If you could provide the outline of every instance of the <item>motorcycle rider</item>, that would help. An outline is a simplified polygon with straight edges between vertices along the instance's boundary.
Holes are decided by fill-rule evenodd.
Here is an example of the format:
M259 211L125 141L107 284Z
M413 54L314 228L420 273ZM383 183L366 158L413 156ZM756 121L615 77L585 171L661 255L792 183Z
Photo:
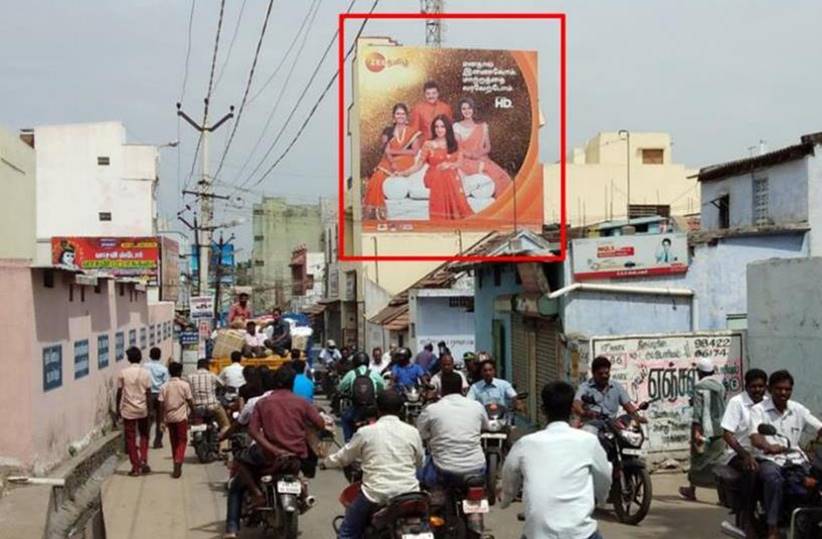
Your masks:
M456 371L455 368L453 358L450 354L445 354L440 360L440 370L438 373L431 377L430 384L432 385L437 396L443 396L442 385L442 379L445 374L456 373L461 379L462 389L461 393L465 394L469 388L469 386L464 374L460 371Z
M598 356L592 361L591 368L592 377L587 381L580 384L575 396L573 407L575 415L584 421L583 430L597 435L604 425L601 416L616 418L619 412L620 405L634 419L639 422L646 422L638 413L638 408L632 403L628 394L622 385L617 382L610 381L611 362L605 356ZM585 400L593 401L593 404L586 404Z
M186 378L192 389L193 402L195 413L199 410L206 410L214 414L220 428L220 434L224 434L230 427L229 420L225 410L218 400L216 393L217 388L222 386L223 383L218 376L209 371L209 359L200 359L197 363L197 370L193 373L189 374Z
M751 423L751 408L769 397L766 396L767 374L763 370L755 368L748 370L745 374L745 391L733 397L728 401L721 424L724 440L728 447L726 454L727 465L733 468L741 475L742 486L739 490L740 498L740 521L744 524L747 537L751 538L755 537L755 532L752 528L752 514L754 507L755 498L752 494L755 490L758 464L753 454L753 450L750 439Z
M509 382L495 377L496 373L494 361L490 359L487 359L481 363L480 370L482 379L470 386L467 396L470 399L478 401L484 406L493 403L502 404L509 410L513 409L522 410L522 401L516 399L518 393Z
M363 473L361 490L354 502L347 509L339 531L338 539L361 539L371 516L381 505L386 504L393 498L402 494L418 491L417 469L422 465L424 452L421 439L417 429L400 421L399 416L403 407L403 400L395 391L383 390L377 395L378 421L371 425L362 426L345 446L325 460L326 467L344 467L357 460L361 460Z
M464 380L461 376L453 371L441 374L441 384L442 398L426 407L417 419L416 425L423 440L427 440L430 456L420 474L420 481L430 488L440 484L447 486L461 483L464 477L472 475L483 475L485 471L485 456L481 443L481 433L488 425L488 417L484 407L478 402L464 397L462 393Z
M401 347L396 349L393 355L394 366L391 369L391 373L393 382L396 387L401 388L412 387L424 383L428 377L427 372L423 368L416 364L411 362L412 354L408 348Z
M345 374L338 386L338 394L348 396L351 400L351 406L343 413L341 420L345 442L349 441L353 435L356 422L361 421L368 412L368 407L373 407L376 402L376 395L384 389L384 381L380 375L368 367L369 359L365 352L356 353L352 361L354 368Z
M803 405L791 399L794 382L792 375L786 370L778 370L771 374L768 381L770 400L764 400L753 406L750 411L750 437L758 462L758 477L763 485L763 501L768 529L768 539L776 539L780 538L779 523L782 510L785 483L784 466L792 462L804 461L803 454L799 444L802 433L807 430L815 432L818 440L822 435L822 422L817 418ZM762 424L772 425L779 436L764 436L758 433L758 427ZM783 445L787 439L789 447Z
M321 350L318 356L321 362L325 367L330 369L332 365L338 362L342 357L340 350L336 348L336 343L333 339L329 339L326 344L326 347Z

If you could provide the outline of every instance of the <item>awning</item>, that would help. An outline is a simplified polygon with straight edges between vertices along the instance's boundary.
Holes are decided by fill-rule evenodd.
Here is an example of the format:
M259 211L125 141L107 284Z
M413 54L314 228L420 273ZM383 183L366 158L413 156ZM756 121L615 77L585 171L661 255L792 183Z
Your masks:
M407 303L406 305L402 306L399 314L389 322L383 325L390 331L403 331L407 330L410 324L409 309Z

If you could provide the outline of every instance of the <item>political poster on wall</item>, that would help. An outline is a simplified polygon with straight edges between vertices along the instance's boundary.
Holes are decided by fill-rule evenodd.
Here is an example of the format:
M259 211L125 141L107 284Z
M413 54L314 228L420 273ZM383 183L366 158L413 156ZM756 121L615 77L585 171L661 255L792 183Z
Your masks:
M715 366L722 375L728 398L743 390L744 358L742 334L731 332L711 332L705 333L636 336L596 337L590 340L590 359L602 355L612 361L611 380L623 385L634 403L649 402L650 406L646 414L648 421L648 451L669 453L688 450L692 415L691 399L696 378L696 360L705 357L712 358Z
M541 227L543 219L542 167L538 158L537 54L533 51L450 49L372 45L360 49L355 68L355 87L359 132L359 159L362 188L363 230L380 231L495 230L507 227Z
M689 265L687 234L682 233L614 236L572 240L572 252L574 277L578 280L686 273Z
M158 284L159 262L160 251L158 238L153 237L53 237L51 241L52 253L52 264L63 267L88 271L93 271L121 278L134 278L153 286Z

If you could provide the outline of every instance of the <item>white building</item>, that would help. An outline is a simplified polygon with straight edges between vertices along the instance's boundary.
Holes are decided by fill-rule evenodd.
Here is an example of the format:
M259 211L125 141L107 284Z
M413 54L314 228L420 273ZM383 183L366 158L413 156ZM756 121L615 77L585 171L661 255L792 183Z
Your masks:
M37 219L38 263L50 264L50 237L55 236L146 236L156 234L156 195L158 162L158 150L156 146L126 143L126 129L120 121L95 123L40 126L23 133L23 137L31 137L36 153L37 179Z
M0 259L33 259L35 254L35 152L27 143L19 139L16 134L0 128L0 185L2 189L2 197L0 197L0 230L4 231L0 244Z

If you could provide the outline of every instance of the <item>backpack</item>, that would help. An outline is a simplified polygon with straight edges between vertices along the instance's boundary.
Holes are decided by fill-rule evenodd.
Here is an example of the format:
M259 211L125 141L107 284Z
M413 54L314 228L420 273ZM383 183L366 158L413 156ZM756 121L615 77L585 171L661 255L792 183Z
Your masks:
M351 387L351 398L353 406L364 406L373 405L375 401L375 390L374 383L370 378L368 369L366 368L364 373L356 375Z

